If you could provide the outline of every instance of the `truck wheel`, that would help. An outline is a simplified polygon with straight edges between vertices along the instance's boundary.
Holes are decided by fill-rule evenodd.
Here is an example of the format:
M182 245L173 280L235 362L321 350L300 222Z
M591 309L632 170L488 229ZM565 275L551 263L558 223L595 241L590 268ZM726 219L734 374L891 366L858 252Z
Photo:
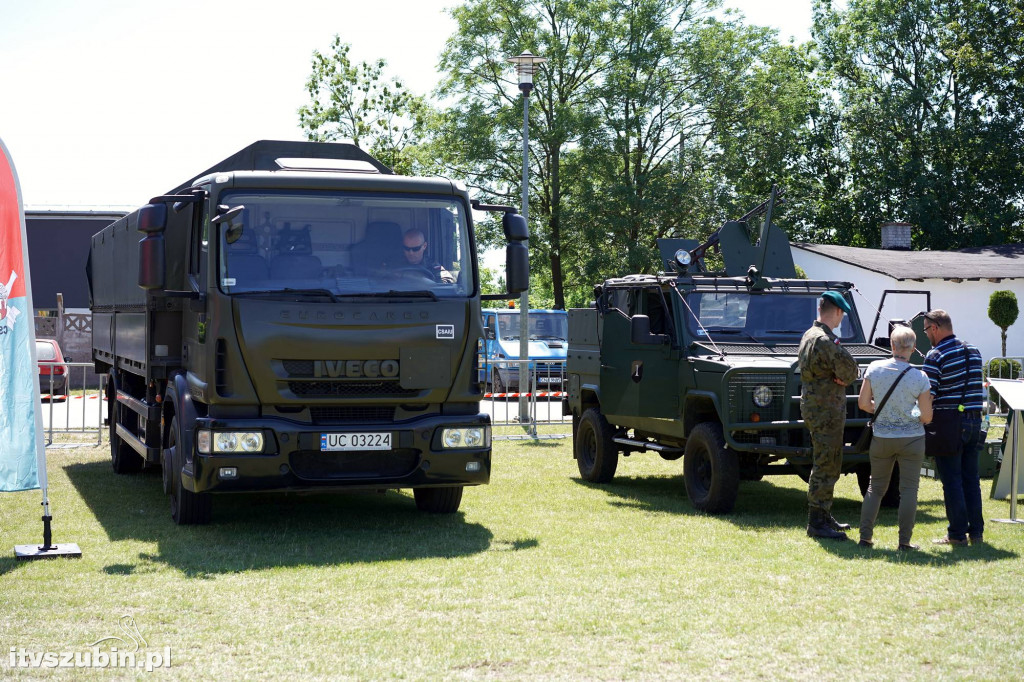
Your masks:
M598 408L589 408L582 414L574 442L575 454L580 475L585 480L597 483L606 483L612 480L617 469L618 451L613 440L614 430Z
M888 488L881 501L881 507L886 508L898 508L900 499L899 486L899 463L894 464ZM857 467L856 472L858 483L862 496L866 496L870 482L870 465L861 465Z
M739 478L739 466L737 454L726 447L721 424L705 421L694 428L687 439L684 457L684 478L687 494L696 509L713 514L722 514L732 511L738 494Z
M126 443L116 432L116 425L121 422L122 409L115 397L108 400L109 407L108 418L110 447L112 467L115 473L120 474L137 473L143 469L144 461L142 457Z
M503 393L507 392L507 383L503 380L499 370L495 369L492 374L492 379L493 393Z
M183 487L181 473L184 462L183 454L178 452L178 419L173 417L170 424L168 440L161 459L165 464L164 472L165 486L169 488L171 515L174 522L179 525L200 525L209 523L212 513L212 500L209 494L199 494L189 491Z
M452 487L428 488L415 488L413 492L417 508L421 511L432 513L454 513L459 509L463 493L463 486L454 486Z

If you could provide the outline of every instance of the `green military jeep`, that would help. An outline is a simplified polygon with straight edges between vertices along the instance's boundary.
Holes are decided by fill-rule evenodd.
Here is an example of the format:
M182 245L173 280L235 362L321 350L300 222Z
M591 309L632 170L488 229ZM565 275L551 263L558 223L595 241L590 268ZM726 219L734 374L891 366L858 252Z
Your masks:
M574 456L584 480L609 483L616 471L619 455L651 450L669 461L682 457L685 488L694 508L711 513L729 513L734 507L740 480L758 480L769 474L810 475L812 445L800 413L800 381L797 351L801 337L816 318L816 301L824 291L839 291L856 311L849 283L797 279L786 235L770 223L771 200L758 244L752 247L744 219L728 222L705 245L692 240L659 240L665 272L658 275L635 275L607 280L596 288L594 307L569 311L568 393L563 410L573 415ZM848 388L843 472L857 472L862 493L866 491L869 477L868 454L854 451L854 444L869 417L857 407L860 380ZM886 349L867 343L857 314L846 315L837 335L861 366L890 355ZM727 271L715 273L704 270L705 251L716 243L721 247ZM897 485L890 485L887 506L898 500Z

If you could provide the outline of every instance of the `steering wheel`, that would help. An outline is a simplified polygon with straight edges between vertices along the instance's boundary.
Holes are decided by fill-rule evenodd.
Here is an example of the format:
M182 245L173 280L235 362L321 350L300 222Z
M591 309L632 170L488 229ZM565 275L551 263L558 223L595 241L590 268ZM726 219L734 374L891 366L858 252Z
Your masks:
M404 277L410 277L419 276L428 279L432 282L435 282L434 273L428 268L421 265L408 265L399 267L393 269L393 272Z

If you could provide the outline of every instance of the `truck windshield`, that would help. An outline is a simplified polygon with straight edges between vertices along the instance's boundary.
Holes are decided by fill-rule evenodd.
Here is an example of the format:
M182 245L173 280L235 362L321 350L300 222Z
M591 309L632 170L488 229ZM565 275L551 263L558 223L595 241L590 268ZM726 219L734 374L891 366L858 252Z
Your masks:
M451 197L373 193L237 191L220 197L220 204L245 207L234 220L219 224L218 281L224 293L274 293L317 292L326 297L412 295L434 298L469 296L475 288L467 222L461 202Z
M709 336L715 341L748 343L752 340L759 341L767 339L785 342L797 342L817 317L817 299L819 294L792 294L774 293L752 294L744 292L692 292L686 298L689 307L698 317L703 328L687 313L688 327L692 336L700 339ZM846 314L837 333L838 338L848 341L857 341L857 329Z
M529 336L530 340L567 340L568 334L568 318L566 314L542 312L530 312L528 316ZM503 340L518 340L520 336L520 318L518 312L499 312L497 316L498 320L498 336Z

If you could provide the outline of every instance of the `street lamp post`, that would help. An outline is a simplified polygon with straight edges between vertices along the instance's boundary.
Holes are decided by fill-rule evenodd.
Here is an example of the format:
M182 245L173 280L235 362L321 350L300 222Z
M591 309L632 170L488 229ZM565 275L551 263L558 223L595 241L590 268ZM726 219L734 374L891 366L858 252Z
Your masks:
M527 50L520 55L508 58L507 61L516 65L519 78L519 88L523 95L523 131L522 202L521 213L528 223L528 205L529 139L528 135L529 113L529 95L533 88L533 75L537 72L539 65L548 59L534 55ZM528 383L529 371L529 291L525 290L521 293L520 304L520 325L519 380L518 389L520 394L519 401L519 417L521 425L530 422L527 398L525 394L530 388Z

